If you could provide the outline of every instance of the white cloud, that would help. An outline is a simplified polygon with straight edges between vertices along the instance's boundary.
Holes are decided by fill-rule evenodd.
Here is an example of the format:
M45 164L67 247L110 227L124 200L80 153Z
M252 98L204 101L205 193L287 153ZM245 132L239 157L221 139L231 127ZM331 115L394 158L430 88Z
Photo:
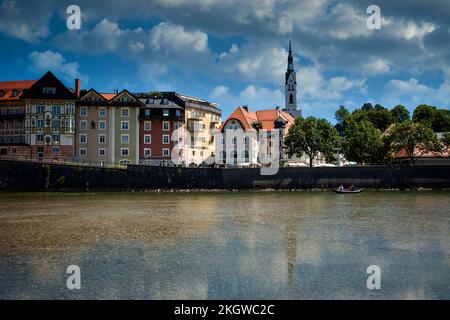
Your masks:
M38 12L34 12L34 15L27 19L30 10L23 10L17 7L17 1L11 1L5 0L0 6L0 31L12 37L20 39L30 43L34 43L42 39L46 38L51 34L47 24L50 14L49 12L41 12L47 7L38 8Z
M450 83L446 81L441 84L438 88L431 87L421 83L416 78L411 78L408 80L402 80L392 79L385 85L383 99L389 105L403 104L407 101L412 104L410 107L416 106L420 104L429 104L448 108L450 103Z
M150 43L155 50L160 50L168 48L176 50L183 50L206 51L208 46L208 38L207 34L199 30L189 31L183 27L178 25L174 25L170 23L163 22L153 28L150 33Z
M384 59L378 58L371 58L370 61L363 65L362 70L365 75L369 76L373 76L385 74L390 73L392 70L392 63Z
M231 93L229 87L220 84L219 86L215 87L210 95L210 99L231 111L235 109L237 106L248 105L252 110L267 109L271 109L275 107L284 105L284 95L279 88L274 90L264 87L253 85L249 85L236 94Z
M32 71L41 73L49 70L55 73L64 78L65 81L72 82L75 78L81 79L84 81L88 81L88 77L82 74L79 70L79 64L76 62L66 62L64 57L59 53L49 50L42 52L34 51L28 56L31 61L30 68Z

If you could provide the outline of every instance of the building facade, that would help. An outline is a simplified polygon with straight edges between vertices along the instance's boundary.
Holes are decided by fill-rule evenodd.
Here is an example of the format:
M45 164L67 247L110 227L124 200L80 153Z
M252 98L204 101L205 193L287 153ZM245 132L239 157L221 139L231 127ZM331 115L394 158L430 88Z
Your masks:
M139 164L139 158L140 139L139 135L139 118L140 110L144 105L132 94L125 89L119 93L100 93L93 89L89 89L80 99L77 103L76 157L78 161L103 165L110 164Z
M284 152L284 139L290 127L294 122L294 118L288 113L277 108L269 110L259 110L255 112L249 111L247 106L243 106L237 108L222 124L219 128L215 144L217 153L217 163L222 163L228 165L246 165L253 166L265 165L272 161L285 161L287 158Z
M75 117L75 103L77 99L77 95L69 89L49 71L24 92L21 97L25 103L25 143L30 146L30 160L43 160L47 161L72 159L74 155L75 135L76 126ZM79 81L76 81L75 87L79 89Z
M184 102L172 91L167 93L153 93L140 95L140 101L146 106L140 110L139 120L140 132L139 138L140 140L140 147L139 154L141 163L151 165L162 165L171 164L172 154L176 143L180 143L177 150L179 158L183 156L184 149L182 144L182 140L179 139L183 132L184 127Z
M26 143L25 136L25 101L21 99L22 94L36 82L35 80L27 80L25 81L14 81L0 82L0 157L7 158L12 158L26 160L31 158L31 147Z
M217 106L217 104L211 103L205 100L181 94L176 94L184 101L185 113L185 123L188 136L185 143L184 160L187 165L199 165L205 162L214 162L215 157L216 155L215 134L221 123L221 111Z

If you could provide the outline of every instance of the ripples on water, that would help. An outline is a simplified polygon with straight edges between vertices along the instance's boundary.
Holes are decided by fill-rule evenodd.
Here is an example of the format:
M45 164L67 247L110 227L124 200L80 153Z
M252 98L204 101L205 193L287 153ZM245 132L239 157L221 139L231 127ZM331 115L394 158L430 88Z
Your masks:
M314 298L337 299L383 299L450 298L450 192L366 192L356 195L339 195L329 192L218 192L214 193L109 193L87 194L0 194L0 299L43 299L116 299L305 299ZM366 285L366 267L374 264L380 266L382 273L381 290L367 290ZM66 267L72 263L81 267L81 290L66 290Z

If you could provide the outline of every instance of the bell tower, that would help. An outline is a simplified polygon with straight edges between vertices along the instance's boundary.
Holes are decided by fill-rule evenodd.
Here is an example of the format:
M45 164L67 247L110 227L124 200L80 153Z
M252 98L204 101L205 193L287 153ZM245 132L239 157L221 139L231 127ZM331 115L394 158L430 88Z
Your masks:
M285 74L285 107L284 111L288 112L290 114L294 117L301 116L301 110L297 110L297 87L296 74L294 68L293 58L291 45L291 41L289 41L289 50L287 70Z

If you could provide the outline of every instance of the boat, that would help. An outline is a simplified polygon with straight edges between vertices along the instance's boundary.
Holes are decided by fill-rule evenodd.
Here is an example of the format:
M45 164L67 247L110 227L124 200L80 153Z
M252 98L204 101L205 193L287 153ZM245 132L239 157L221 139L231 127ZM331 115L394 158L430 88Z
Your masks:
M359 193L363 191L363 189L352 189L354 190L347 189L343 189L333 188L332 190L337 193L348 194Z

